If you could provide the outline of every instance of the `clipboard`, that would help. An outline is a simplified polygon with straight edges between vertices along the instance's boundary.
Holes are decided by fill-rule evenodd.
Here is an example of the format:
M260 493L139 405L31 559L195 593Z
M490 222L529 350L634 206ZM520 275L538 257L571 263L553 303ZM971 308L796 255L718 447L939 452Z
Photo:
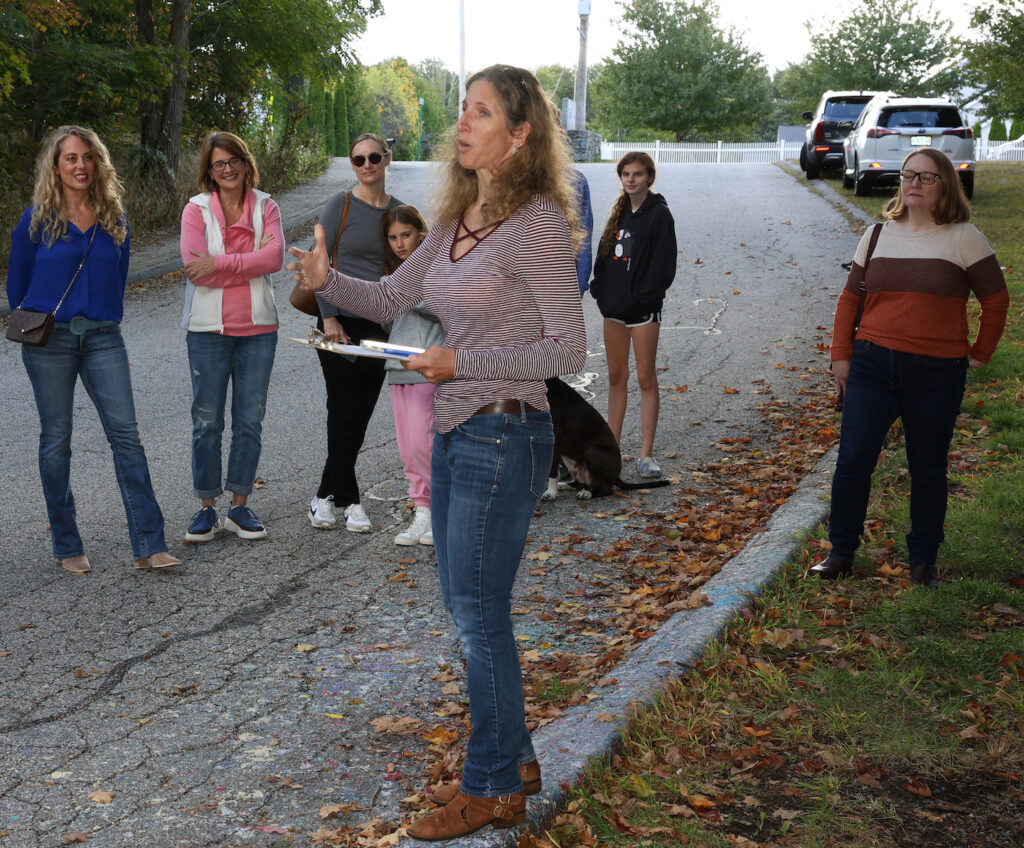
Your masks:
M349 357L365 357L387 359L395 359L403 362L415 355L423 353L425 349L416 347L393 344L376 340L366 340L360 345L347 345L329 341L320 330L312 329L309 337L305 339L292 338L289 340L303 345Z

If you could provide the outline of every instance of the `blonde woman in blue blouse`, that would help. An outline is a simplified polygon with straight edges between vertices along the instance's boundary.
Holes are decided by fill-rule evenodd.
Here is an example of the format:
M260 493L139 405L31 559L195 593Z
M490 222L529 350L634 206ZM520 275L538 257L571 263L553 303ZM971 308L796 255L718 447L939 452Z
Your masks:
M75 126L61 126L49 135L38 160L32 207L26 210L13 233L6 292L11 306L46 312L57 309L55 326L46 346L22 345L22 356L33 390L40 418L39 467L55 557L65 570L80 576L91 570L77 523L75 501L70 484L71 438L75 388L79 377L95 407L113 453L115 470L124 505L136 570L181 565L166 549L163 515L157 503L136 421L127 354L120 330L129 259L129 226L121 204L122 190L105 145L92 130ZM60 299L81 263L81 269L62 303Z

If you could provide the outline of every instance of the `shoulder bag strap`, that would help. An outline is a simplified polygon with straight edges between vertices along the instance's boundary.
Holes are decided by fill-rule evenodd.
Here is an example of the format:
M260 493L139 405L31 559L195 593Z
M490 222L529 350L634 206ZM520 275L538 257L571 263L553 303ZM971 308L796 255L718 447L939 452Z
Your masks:
M349 208L350 196L348 192L343 192L345 197L343 210L336 238L333 248L331 258L331 267L336 269L336 258L341 235L345 225Z
M866 275L868 266L876 246L883 224L880 222L875 224L869 242L863 268L862 278L858 285L858 306L854 322L854 329L858 328L863 314L867 291L866 282Z

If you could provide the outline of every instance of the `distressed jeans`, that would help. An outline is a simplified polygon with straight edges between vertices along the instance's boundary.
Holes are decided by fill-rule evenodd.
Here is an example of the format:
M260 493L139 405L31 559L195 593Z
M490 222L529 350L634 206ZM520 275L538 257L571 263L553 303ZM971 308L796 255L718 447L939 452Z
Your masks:
M546 486L554 447L551 419L548 412L476 415L447 433L435 435L432 455L431 482L432 523L442 599L453 617L465 653L472 728L461 782L461 792L474 797L490 797L523 791L518 766L536 759L526 725L521 671L511 617L511 594L536 502Z
M22 357L32 386L40 419L39 460L40 475L51 530L53 557L63 560L85 553L77 522L75 501L70 484L71 443L75 386L79 377L95 407L113 455L115 471L125 511L134 559L167 551L162 514L156 499L136 420L128 358L119 326L104 326L76 334L58 324L44 347L22 345Z
M938 358L890 350L865 340L856 341L844 401L837 465L833 476L829 535L835 555L851 560L862 535L870 491L871 478L887 433L897 417L902 420L911 485L910 506L911 529L906 538L909 563L933 564L945 533L943 528L948 498L947 465L949 447L965 389L967 358Z
M228 381L232 386L231 437L225 488L237 495L248 495L252 492L262 445L262 423L265 413L270 377L276 351L277 331L247 336L230 336L212 332L187 332L187 346L193 393L192 416L192 464L194 495L199 498L213 498L222 493L222 435L224 428Z

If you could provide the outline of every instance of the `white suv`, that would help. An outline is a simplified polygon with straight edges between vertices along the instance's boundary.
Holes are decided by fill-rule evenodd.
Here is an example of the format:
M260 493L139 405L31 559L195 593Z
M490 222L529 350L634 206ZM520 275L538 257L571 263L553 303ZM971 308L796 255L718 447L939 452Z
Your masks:
M877 185L896 184L901 163L907 154L926 147L938 148L948 155L959 175L968 199L972 196L974 186L975 152L972 128L966 126L957 105L944 99L899 97L891 95L882 95L872 99L863 110L844 143L842 178L845 187L854 189L856 195L865 196Z

